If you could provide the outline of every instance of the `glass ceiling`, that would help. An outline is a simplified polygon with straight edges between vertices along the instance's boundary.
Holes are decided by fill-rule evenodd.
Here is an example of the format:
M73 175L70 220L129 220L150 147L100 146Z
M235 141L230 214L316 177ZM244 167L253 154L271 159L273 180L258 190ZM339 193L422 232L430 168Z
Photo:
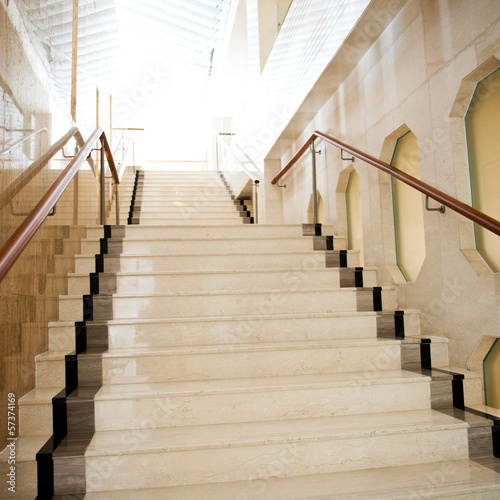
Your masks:
M141 99L140 91L146 92L154 86L167 80L184 68L195 70L200 77L209 75L212 52L223 28L229 0L79 0L78 73L78 103L77 122L86 121L86 110L92 109L91 115L95 115L96 86L103 92L113 93L113 99L118 103L123 102L135 92L136 102ZM73 0L19 0L19 5L24 11L27 28L36 42L38 51L49 70L55 87L61 99L69 106L71 82L72 26Z

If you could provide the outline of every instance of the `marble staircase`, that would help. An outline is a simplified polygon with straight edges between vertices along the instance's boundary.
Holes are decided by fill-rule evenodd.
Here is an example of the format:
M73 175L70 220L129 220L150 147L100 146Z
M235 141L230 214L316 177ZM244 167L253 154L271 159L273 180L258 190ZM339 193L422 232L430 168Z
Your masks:
M411 339L420 339L418 311L398 311L395 288L377 286L376 269L358 267L357 252L347 251L344 238L335 236L332 228L297 225L280 226L248 224L251 218L240 210L216 173L140 173L127 188L134 193L131 207L121 201L122 220L129 220L128 226L89 226L74 272L68 276L68 295L60 297L60 319L50 325L49 351L37 358L37 388L20 401L21 435L18 441L18 498L38 498L135 499L337 499L500 498L500 474L469 458L468 422L432 408L430 375L403 369L401 330Z

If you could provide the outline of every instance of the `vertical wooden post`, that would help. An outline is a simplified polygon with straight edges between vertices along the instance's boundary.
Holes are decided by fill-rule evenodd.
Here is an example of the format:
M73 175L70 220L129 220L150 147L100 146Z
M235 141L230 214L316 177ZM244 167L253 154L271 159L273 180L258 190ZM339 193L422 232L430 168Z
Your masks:
M75 124L76 122L77 91L77 61L78 39L78 0L73 0L73 8L72 31L72 56L71 79L71 115Z
M99 100L100 98L99 89L100 88L96 87L96 129L99 125L99 107L100 103Z
M96 87L96 128L99 127L100 117L99 113L100 111L100 94L99 89L100 88ZM96 165L99 165L99 152L97 151L99 146L98 147L98 143L97 142L96 149Z
M113 119L112 100L112 95L110 92L110 121L109 138L108 142L111 149L112 139L112 123Z

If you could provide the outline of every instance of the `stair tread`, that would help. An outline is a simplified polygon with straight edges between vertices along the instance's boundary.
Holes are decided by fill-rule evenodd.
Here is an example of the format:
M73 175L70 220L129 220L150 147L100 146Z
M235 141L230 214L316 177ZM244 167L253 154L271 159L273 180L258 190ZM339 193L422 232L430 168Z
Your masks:
M24 435L19 437L16 442L16 462L34 461L38 452L52 436L50 433L46 435ZM5 448L0 454L0 463L8 461L8 448Z
M95 456L173 451L224 447L266 445L274 443L292 443L306 440L363 438L420 432L459 429L466 429L468 424L433 410L412 410L386 413L341 416L288 420L207 425L180 427L141 429L141 441L133 451L129 445L123 443L123 431L97 431L87 451L86 456Z
M167 395L183 395L249 392L283 390L290 390L325 387L338 387L368 385L367 386L419 382L428 381L428 377L413 372L402 370L387 370L370 373L369 377L363 372L357 372L305 375L241 379L222 379L198 381L183 381L148 383L103 385L95 396L95 400L123 400L131 398L152 398ZM20 406L49 404L53 397L60 392L62 388L36 388L31 391L18 402Z
M132 294L118 293L113 293L112 296L116 298L131 298L160 297L175 297L182 296L186 297L201 296L221 296L242 295L246 296L255 295L296 294L355 293L360 290L367 290L371 292L372 288L354 287L333 287L331 288L307 288L292 290L294 289L268 289L254 290L250 289L234 290L215 290L207 291L201 290L161 292L148 292L140 293L136 292ZM60 300L69 300L80 299L83 295L65 295L60 297ZM395 286L385 286L380 288L386 291L391 290L395 290Z
M229 241L231 242L240 240L245 241L264 241L285 240L308 241L308 238L303 236L298 235L294 236L290 235L280 236L281 235L255 236L250 235L246 236L240 236L235 238L228 236L219 236L197 237L193 236L187 237L171 237L167 236L159 237L127 237L126 242L139 242L162 241L170 242L183 241L200 241L204 243L214 241ZM99 242L101 238L93 237L88 237L82 241ZM345 238L342 236L333 236L334 238Z
M98 274L102 277L111 276L163 276L219 275L250 274L268 273L292 275L300 273L329 274L338 272L341 268L318 268L302 269L298 268L276 269L268 269L263 268L257 269L225 270L203 270L198 272L186 270L166 271L138 271L122 272L120 271L111 273L105 272ZM88 278L89 273L68 273L68 277L84 277ZM375 268L365 267L363 271L375 271ZM341 269L350 270L354 270L354 267L346 268ZM415 337L415 342L418 340Z
M110 385L104 385L96 396L96 400L119 400L131 398L145 398L169 395L181 395L227 393L250 392L282 390L292 390L323 387L337 387L369 385L406 383L428 381L427 377L415 373L402 370L389 370L371 373L369 377L363 372L338 373L259 378L171 382L165 383L114 384Z
M490 419L481 416L458 408L451 407L447 409L440 409L439 411L446 414L458 419L462 420L468 423L471 428L480 427L491 427L494 425L494 421Z
M218 344L198 346L180 346L158 347L154 348L142 347L115 349L110 349L103 354L103 357L153 356L157 355L180 354L192 354L246 352L311 349L334 348L341 348L339 347L351 348L369 346L392 346L399 344L399 340L370 338L361 338L357 339L326 339L297 341L275 342L264 342L232 345L224 344Z
M286 350L314 349L337 348L350 348L372 346L393 346L401 342L398 340L377 338L336 339L323 339L296 341L242 343L236 344L210 344L193 346L189 345L154 347L112 348L106 351L102 354L103 358L119 357L142 356L174 355L183 354L206 354L267 351ZM64 360L69 351L54 351L48 351L37 356L37 360Z
M191 323L218 322L234 322L243 321L262 320L262 315L244 315L238 316L234 315L232 316L217 317L203 316L197 316L181 318L129 318L111 319L101 323L103 324L114 325L133 325L137 323L141 323L155 324L184 322ZM377 312L367 311L354 311L346 312L338 311L340 312L320 313L314 313L314 318L332 318L345 318L355 316L377 316ZM301 319L306 320L311 319L311 313L285 313L279 314L277 313L265 319L271 321L279 321L289 319ZM55 321L49 323L49 327L74 327L74 321ZM405 314L417 314L418 310L405 310ZM99 324L102 322L96 321L92 324Z
M46 404L51 401L56 395L64 389L63 387L57 387L39 388L37 387L29 392L19 400L19 406L30 405L39 405Z
M172 252L150 253L129 253L120 255L120 258L147 258L170 257L179 257L190 256L199 257L222 256L226 257L231 255L240 256L248 256L248 252L244 249L240 251L220 252ZM266 251L252 252L251 256L260 255L292 255L317 256L318 260L324 256L322 253L314 254L312 250L270 250ZM96 254L81 254L76 256L77 259L86 258L94 259ZM359 250L349 250L348 253L354 254L359 253ZM112 253L108 257L115 257Z
M245 226L250 231L258 232L259 231L267 228L271 228L275 229L279 228L290 229L296 229L302 231L303 225L301 224L259 224L257 225L251 225ZM148 231L152 227L164 228L168 228L170 226L167 224L157 224L154 226L148 226L148 228L144 228L139 225L126 226L126 230L139 231ZM212 226L208 227L202 224L197 225L189 226L189 229L197 228L205 230L209 230L213 229L218 226ZM103 226L101 225L88 225L86 229L97 229L102 230ZM220 228L227 228L227 225L220 225ZM235 225L235 227L240 227L240 225Z
M314 349L319 349L338 348L343 347L348 348L391 345L400 344L399 340L376 338L361 338L357 339L341 339L337 340L325 339L297 341L275 342L256 342L248 344L210 344L199 346L184 345L178 346L146 347L120 348L109 349L102 354L103 358L151 356L163 356L185 354L207 354L268 351L285 350ZM62 361L68 353L72 353L74 351L59 351L51 350L38 355L37 358L40 362L44 360L51 361Z
M407 500L411 498L432 498L436 499L464 497L468 493L491 493L490 498L499 498L493 494L500 491L500 475L473 461L465 460L420 464L326 474L319 474L296 477L277 477L243 481L139 490L99 492L87 493L86 500L162 500L166 498L188 500L233 500L237 498L257 498L261 500L329 500L333 499L352 500Z

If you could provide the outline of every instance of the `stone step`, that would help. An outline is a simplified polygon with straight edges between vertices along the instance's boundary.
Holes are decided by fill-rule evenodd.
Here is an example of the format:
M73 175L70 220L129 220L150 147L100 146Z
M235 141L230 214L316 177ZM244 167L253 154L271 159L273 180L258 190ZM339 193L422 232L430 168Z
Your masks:
M157 185L188 187L198 186L201 187L216 185L224 186L222 179L217 176L207 176L195 178L183 177L159 176L154 178L150 177L140 177L138 181L138 185L154 186ZM135 183L135 179L129 179L127 183Z
M87 335L92 334L93 329L107 327L110 348L157 347L197 345L256 343L263 341L274 342L343 338L377 338L377 314L372 312L363 313L334 313L322 315L297 314L287 315L227 317L223 318L205 317L139 320L111 320L104 323L94 322L87 326ZM75 351L75 322L53 322L49 324L50 351ZM414 314L405 314L406 327L418 328L418 314L415 310Z
M196 292L177 292L136 295L93 295L93 320L137 318L194 317L201 315L211 317L259 314L266 316L272 314L290 314L298 311L309 314L339 312L374 311L376 299L372 289L341 288L321 289L314 288L299 290L271 290ZM81 295L66 295L59 298L59 321L84 321L84 301ZM386 287L381 289L381 299L382 311L394 311L396 307L396 287Z
M210 225L217 226L226 224L227 225L233 225L239 221L243 225L243 219L239 216L232 218L222 219L219 217L208 218L191 216L188 218L152 218L142 215L138 219L143 226L160 224L177 226L194 225L198 225L202 223L206 225Z
M212 200L212 198L205 200L195 200L191 199L179 200L164 199L152 200L146 196L141 200L138 199L141 197L136 197L137 202L140 201L140 205L142 208L147 207L152 207L158 210L161 210L171 208L193 207L194 206L203 208L204 207L217 207L230 209L234 209L242 204L235 204L235 201L228 199L216 199ZM120 206L130 206L130 200L120 200Z
M356 286L356 271L351 268L332 268L328 269L310 269L270 270L214 272L205 272L195 273L187 271L174 273L170 272L154 273L100 273L99 278L99 294L135 294L201 291L206 292L214 290L223 291L253 291L268 288L272 290L294 290L315 288L320 289L325 289ZM68 295L79 295L90 294L91 288L88 274L68 274ZM376 286L376 270L366 268L361 271L364 287Z
M155 180L163 178L176 179L182 179L193 180L198 178L200 179L215 178L220 179L221 177L219 172L213 171L174 171L176 170L168 171L151 171L145 170L141 171L142 179L151 179Z
M154 213L159 216L164 215L180 214L183 215L187 214L190 215L194 213L204 213L221 214L221 216L228 213L231 214L237 213L240 211L236 205L228 203L226 205L216 204L203 204L194 202L190 205L184 202L181 206L172 204L163 206L148 204L148 205L140 203L140 210L141 214L148 213ZM121 211L125 214L125 209Z
M216 253L246 252L246 254L267 252L271 251L276 252L283 250L304 252L313 251L315 245L313 238L297 237L259 237L253 238L249 237L229 238L153 238L149 237L139 238L128 237L116 245L116 252L123 254L133 254L138 255L142 253L146 255L153 253L183 253L187 252L191 254L196 252L202 255ZM101 244L98 238L91 239L87 238L81 242L81 254L99 254L101 250ZM345 237L335 237L333 241L333 249L342 251L345 247ZM115 254L113 239L108 242L108 254Z
M244 249L238 253L214 253L205 255L198 253L169 254L133 255L124 255L120 257L111 255L104 255L104 272L168 272L188 271L192 272L205 271L239 271L257 269L279 269L283 270L296 269L324 269L327 257L324 252L296 252L292 251L268 252L253 253L249 256ZM90 273L95 272L95 255L78 255L75 259L75 273ZM347 267L352 268L357 267L359 262L359 251L350 251L346 253ZM332 257L336 256L332 252Z
M450 407L447 409L440 409L441 412L466 422L469 426L468 432L469 442L469 458L473 459L490 457L494 457L494 433L498 431L498 422L495 428L495 421L491 418L487 418L481 415L481 412L474 412L467 408L467 411L459 408Z
M238 221L241 217L238 211L234 210L226 212L221 212L195 209L191 211L169 212L166 211L159 213L154 210L141 210L139 216L141 223L145 220L149 220L153 223L157 220L161 220L167 224L172 223L176 223L182 219L185 223L189 223L193 221L217 220L221 223L226 220L234 219Z
M144 384L119 384L103 386L95 396L96 431L229 423L360 414L364 412L377 413L393 411L395 400L407 410L430 408L429 384L428 378L414 373L399 370L348 373L266 378L217 380ZM22 436L48 436L52 431L52 400L63 388L35 388L19 401L19 429Z
M215 203L219 204L225 202L234 204L234 201L229 194L223 192L211 194L208 196L202 193L176 193L165 194L149 193L149 190L148 193L144 195L139 192L136 195L135 200L136 204L140 205L144 202L147 201L154 205L154 204L166 202L193 202L201 204L206 204Z
M314 473L328 473L425 463L434 463L437 468L440 462L467 458L467 425L445 415L429 410L417 410L391 413L356 415L271 422L255 422L219 425L145 429L124 435L122 431L97 432L86 453L87 467L87 478L99 477L99 481L87 481L87 491L146 488L153 483L158 487L247 480L254 477L263 480L277 475L276 468L271 466L274 461L283 458L285 463L279 474L283 477L308 475ZM101 471L115 461L119 461L120 466L113 469L106 478Z
M148 319L112 320L104 322L93 322L87 325L87 336L95 337L103 327L107 329L110 348L188 346L223 344L229 345L247 343L322 340L332 339L377 338L378 314L373 312L341 313L325 314L299 314L283 315L224 317L226 318L203 317L160 319ZM75 322L54 322L49 324L50 350L72 352L75 348ZM419 312L405 310L403 317L405 331L416 335L419 331ZM393 339L395 338L393 321Z
M247 225L235 224L227 226L217 225L210 226L204 225L196 225L181 227L162 225L157 224L153 226L143 227L139 225L127 225L120 227L118 232L123 233L124 237L138 239L145 237L154 238L186 238L232 238L273 237L279 236L284 237L303 237L303 225ZM104 233L103 226L88 226L87 231L87 238L102 238ZM331 231L323 234L333 234L333 227Z
M180 186L167 183L163 185L155 182L150 185L143 184L143 196L152 197L160 196L165 197L180 195L192 197L201 196L211 197L213 195L226 196L230 196L229 192L225 186L221 184L213 185L207 184L196 186L192 185ZM141 187L139 183L138 190Z
M388 467L358 471L288 477L267 477L259 480L255 474L251 479L238 482L230 482L136 490L123 490L87 493L86 500L162 500L166 498L188 500L232 500L236 499L275 500L322 500L335 498L346 500L413 500L422 499L489 500L500 497L500 475L475 462L467 460L453 460L440 462ZM272 457L264 468L277 476L288 467L289 462L295 459L290 452Z
M19 400L19 427L20 435L25 436L44 436L51 435L53 430L53 425L52 398L56 396L64 387L62 385L58 387L36 388L21 398Z
M354 339L350 340L317 340L305 342L298 341L294 342L226 345L168 347L160 348L109 349L103 356L103 384L149 383L175 381L206 380L240 378L290 376L363 371L372 365L374 359L380 360L378 364L387 370L400 369L400 344L395 341L378 341L371 339ZM55 353L48 355L47 361L58 361L59 356Z
M52 432L46 435L30 435L19 437L15 443L15 456L16 488L11 497L17 499L25 497L32 499L37 496L37 471L36 454L51 437ZM10 498L7 495L7 488L5 487L7 476L7 472L11 465L8 464L9 454L9 448L5 448L0 454L0 473L4 479L1 492L2 498Z
M193 382L174 382L150 384L106 385L101 388L95 399L96 431L124 430L150 428L280 420L391 412L395 407L407 410L430 409L429 378L412 373L395 370L367 374L366 372L265 378L197 381Z
M366 338L343 340L315 340L271 343L222 345L149 347L124 349L111 349L103 355L103 384L154 383L158 382L258 377L291 376L313 374L354 372L366 370L399 370L401 366L399 341L383 341ZM65 357L68 352L49 351L36 357L36 388L48 388L65 386Z

